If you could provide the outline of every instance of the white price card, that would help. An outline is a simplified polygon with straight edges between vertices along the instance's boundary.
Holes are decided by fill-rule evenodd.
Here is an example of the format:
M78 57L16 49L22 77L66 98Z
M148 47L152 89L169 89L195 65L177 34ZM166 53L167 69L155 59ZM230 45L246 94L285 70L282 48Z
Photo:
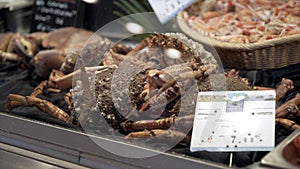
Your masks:
M273 149L275 144L275 91L271 90L267 90L265 91L229 91L199 92L196 106L190 150L193 152L196 151L218 151L222 152L241 151L268 151Z
M193 0L148 0L148 1L151 6L153 10L157 16L160 22L163 24L167 22L172 18L178 13L183 10L187 7L192 3L195 1Z

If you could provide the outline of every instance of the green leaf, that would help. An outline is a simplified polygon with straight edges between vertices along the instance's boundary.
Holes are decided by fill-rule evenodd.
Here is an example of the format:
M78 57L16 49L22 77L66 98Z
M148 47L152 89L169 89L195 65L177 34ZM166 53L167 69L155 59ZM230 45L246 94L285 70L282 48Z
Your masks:
M118 1L114 1L113 4L128 14L130 14L130 11L122 4L120 4L122 3Z
M125 7L132 13L129 14L135 13L139 13L139 11L135 8L131 5L133 4L131 4L126 0L119 0L124 6Z
M134 0L130 0L131 3L135 6L138 11L143 12L147 12L149 11L138 2L140 1Z

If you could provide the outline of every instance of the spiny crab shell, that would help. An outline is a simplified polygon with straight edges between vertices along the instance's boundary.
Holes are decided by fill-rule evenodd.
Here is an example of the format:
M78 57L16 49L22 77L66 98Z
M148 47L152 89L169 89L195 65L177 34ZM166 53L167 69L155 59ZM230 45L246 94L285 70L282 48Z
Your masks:
M85 105L85 106L101 112L99 113L112 128L128 135L128 133L123 124L129 121L135 121L151 119L159 119L174 116L181 116L193 114L195 107L195 103L198 91L210 91L218 88L219 90L224 89L224 85L226 81L224 73L219 73L219 68L216 60L211 53L205 50L203 46L180 33L167 33L165 34L154 34L143 41L148 48L141 50L112 66L109 66L102 70L96 72L95 76L91 77L89 82L91 85L88 90L95 93L91 96L96 98L96 103L98 107ZM104 120L90 113L86 116L85 120L92 122L94 127L98 124L102 124ZM158 94L156 93L167 83L172 80L176 82L164 90L160 95L164 96L161 101L157 96L157 101L153 101ZM249 86L239 80L233 80L237 83L239 87L245 90L250 90ZM179 51L180 57L173 58L167 53L170 49ZM78 94L79 89L73 89L73 98L83 97L84 93ZM200 72L198 76L194 76L193 72ZM184 75L188 75L192 77L185 78ZM84 88L83 82L79 82ZM152 101L154 104L147 104ZM215 78L219 81L214 82ZM88 99L80 99L84 101ZM213 78L210 78L211 73Z

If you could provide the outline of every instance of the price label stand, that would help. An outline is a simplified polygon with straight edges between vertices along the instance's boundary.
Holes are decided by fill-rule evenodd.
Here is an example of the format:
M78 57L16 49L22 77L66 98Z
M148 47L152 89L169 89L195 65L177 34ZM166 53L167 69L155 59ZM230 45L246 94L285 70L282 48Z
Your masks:
M268 151L273 149L275 144L274 137L275 139L275 91L272 90L268 91L240 91L218 92L199 92L198 97L195 114L192 138L190 150L193 151L201 151L203 150L215 152L225 152L248 151ZM231 154L231 158L233 158L233 154Z
M170 19L171 19L178 13L183 10L195 1L193 0L163 0L165 1L157 0L148 0L149 3L153 9L157 16L160 22L163 24L167 23Z

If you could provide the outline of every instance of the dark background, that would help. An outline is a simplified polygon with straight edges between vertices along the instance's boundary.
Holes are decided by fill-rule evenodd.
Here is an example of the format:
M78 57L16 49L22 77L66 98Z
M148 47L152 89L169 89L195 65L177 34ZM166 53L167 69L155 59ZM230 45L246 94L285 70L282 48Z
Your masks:
M36 11L36 6L34 5L36 0L19 0L14 3L9 4L5 4L0 2L0 32L17 32L24 33L33 32L37 30L33 28L39 22L34 20L34 16ZM109 1L104 1L102 0L96 3L92 4L84 2L80 0L77 0L77 6L71 6L69 10L73 10L75 7L78 12L78 16L68 20L63 26L72 26L85 28L90 30L95 31L104 25L118 18L119 17L112 12L119 10L118 7L113 4L113 0ZM55 26L55 23L49 23L53 26ZM42 1L47 2L47 0ZM59 25L56 26L59 27Z

